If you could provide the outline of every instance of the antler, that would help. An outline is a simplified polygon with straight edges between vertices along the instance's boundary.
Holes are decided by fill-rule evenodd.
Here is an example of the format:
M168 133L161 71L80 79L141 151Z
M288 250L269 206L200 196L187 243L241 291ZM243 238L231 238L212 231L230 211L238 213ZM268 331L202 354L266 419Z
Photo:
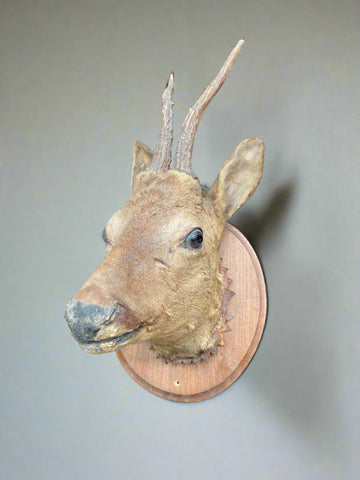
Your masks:
M165 171L169 169L171 162L171 154L173 138L173 108L172 96L174 88L174 74L171 72L162 96L162 117L160 133L157 143L155 147L155 151L151 165L148 168L148 170L159 171Z
M216 76L204 91L200 97L190 109L183 123L178 144L176 151L174 163L174 169L182 171L194 176L191 165L191 158L195 135L202 116L206 108L212 99L221 87L229 74L233 64L240 52L244 43L245 39L240 39L229 55L222 67Z

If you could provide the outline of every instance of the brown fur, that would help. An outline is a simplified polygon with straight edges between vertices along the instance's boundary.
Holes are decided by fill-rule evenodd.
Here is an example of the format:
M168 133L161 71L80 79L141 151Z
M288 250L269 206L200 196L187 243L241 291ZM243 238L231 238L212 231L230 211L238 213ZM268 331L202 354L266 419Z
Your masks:
M212 337L221 324L220 311L223 287L217 252L225 220L215 214L213 202L203 195L198 182L185 173L174 171L160 174L150 172L142 173L127 204L111 218L106 227L108 239L113 245L107 247L108 255L76 295L75 300L106 306L116 302L124 303L132 313L131 318L119 324L116 333L112 327L111 335L118 335L139 325L143 327L132 341L150 341L158 352L169 358L194 356L212 346ZM192 251L179 246L185 235L195 227L200 227L205 233L203 246L200 250Z
M186 173L172 170L160 173L144 172L139 168L133 182L133 192L127 204L112 216L106 226L106 235L109 242L106 248L108 254L73 299L105 307L115 304L123 305L123 310L111 324L103 327L95 339L104 342L103 352L113 350L111 343L105 341L137 328L136 334L124 344L149 341L160 354L169 359L188 358L195 357L213 346L215 342L214 335L221 325L221 305L223 293L223 281L219 269L220 260L218 254L226 218L253 191L261 176L263 148L262 142L258 139L251 139L242 143L247 147L239 150L244 154L243 162L239 161L238 148L222 169L216 182L207 195L201 188L199 182ZM240 188L233 192L232 185L236 180L236 172L245 169L238 167L250 159L252 168L256 163L255 174L245 171L252 179L244 194ZM201 228L204 236L202 248L198 250L188 250L181 245L184 236L195 227ZM134 153L134 163L142 161L142 150L137 143ZM248 157L249 143L252 154L254 158Z

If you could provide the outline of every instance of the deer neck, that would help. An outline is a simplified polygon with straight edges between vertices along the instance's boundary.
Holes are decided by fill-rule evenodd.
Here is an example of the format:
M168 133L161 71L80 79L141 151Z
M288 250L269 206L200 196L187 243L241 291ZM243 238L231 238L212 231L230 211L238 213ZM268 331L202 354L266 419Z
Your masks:
M211 276L212 284L204 296L202 306L197 305L195 309L187 305L177 305L177 311L175 315L171 312L165 312L166 315L162 321L174 323L174 330L166 338L160 337L152 337L151 342L152 346L159 355L166 360L186 363L190 361L196 361L215 349L219 338L218 333L222 326L224 321L224 311L223 307L226 294L226 287L223 274L219 269L218 274Z

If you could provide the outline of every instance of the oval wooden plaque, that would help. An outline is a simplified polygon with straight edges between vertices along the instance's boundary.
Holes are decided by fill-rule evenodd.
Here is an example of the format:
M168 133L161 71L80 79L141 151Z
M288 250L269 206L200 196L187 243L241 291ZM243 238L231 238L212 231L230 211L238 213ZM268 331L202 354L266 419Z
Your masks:
M229 288L236 293L229 302L227 312L234 317L227 323L228 329L223 335L223 346L219 346L217 355L210 355L208 361L202 360L194 364L165 363L163 359L158 359L155 351L150 349L148 344L129 345L116 352L118 358L129 375L138 383L149 391L165 399L181 402L190 402L208 399L228 388L244 371L257 350L265 326L267 301L264 277L260 263L253 249L245 237L233 226L227 223L224 233L220 251L222 260L221 266L228 269L226 275L232 282Z

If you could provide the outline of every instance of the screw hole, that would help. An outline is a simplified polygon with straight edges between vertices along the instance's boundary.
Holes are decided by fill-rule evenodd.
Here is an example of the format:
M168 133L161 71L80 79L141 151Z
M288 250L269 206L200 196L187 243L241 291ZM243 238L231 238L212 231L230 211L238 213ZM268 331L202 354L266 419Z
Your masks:
M180 381L179 380L175 380L174 383L175 386L178 387L180 386Z

